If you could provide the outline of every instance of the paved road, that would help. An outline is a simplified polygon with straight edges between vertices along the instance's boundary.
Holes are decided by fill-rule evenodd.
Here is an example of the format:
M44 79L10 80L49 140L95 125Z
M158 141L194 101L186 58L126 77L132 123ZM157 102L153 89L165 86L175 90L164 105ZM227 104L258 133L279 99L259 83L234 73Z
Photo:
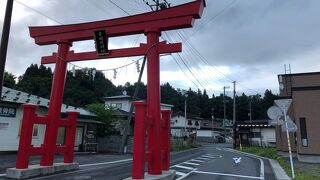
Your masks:
M234 152L228 148L231 145L221 144L215 145L207 145L200 148L185 151L177 153L172 153L171 158L171 168L177 171L176 180L197 180L220 179L224 180L235 179L265 179L270 180L275 179L273 175L268 161L254 157L252 157ZM57 180L55 179L64 180L81 180L85 179L106 180L119 180L131 176L131 168L132 158L129 156L124 156L121 158L117 157L116 159L109 161L102 162L92 157L82 163L80 161L80 169L76 171L62 173L44 177L33 178L33 180L39 179ZM240 163L236 164L233 158L241 158Z
M241 180L252 179L262 179L271 180L276 179L272 171L269 161L264 159L259 158L252 156L246 155L230 149L230 146L221 144L219 145L210 145L202 147L203 154L197 157L172 166L171 168L177 171L176 179L179 180L183 179L186 180L205 180L212 179L233 180L237 179ZM234 163L236 159L240 163Z

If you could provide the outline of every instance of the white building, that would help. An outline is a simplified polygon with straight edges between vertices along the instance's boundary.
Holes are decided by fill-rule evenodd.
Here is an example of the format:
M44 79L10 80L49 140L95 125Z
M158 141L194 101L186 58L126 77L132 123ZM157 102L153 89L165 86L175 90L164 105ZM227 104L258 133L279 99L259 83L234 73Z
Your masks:
M195 134L200 127L200 120L195 118L188 118L188 115L186 120L185 115L184 117L183 113L177 113L172 116L170 126L171 124L171 135L174 137L182 137L192 135L190 134Z
M19 142L20 130L21 122L23 114L23 110L21 105L26 103L35 104L39 106L37 113L39 115L46 115L48 109L49 101L48 99L43 98L33 95L9 88L3 87L0 105L0 151L17 151ZM88 141L96 142L96 136L97 126L104 123L95 120L95 115L89 112L84 109L70 106L63 104L62 107L62 117L65 117L67 111L72 111L81 112L77 120L78 122L76 132L75 146L75 150L81 150L81 148L85 143L85 136L90 135L91 139L88 139ZM43 142L45 131L45 125L36 124L34 125L32 143L35 146L40 146ZM57 144L64 144L65 140L65 128L61 126L58 130Z

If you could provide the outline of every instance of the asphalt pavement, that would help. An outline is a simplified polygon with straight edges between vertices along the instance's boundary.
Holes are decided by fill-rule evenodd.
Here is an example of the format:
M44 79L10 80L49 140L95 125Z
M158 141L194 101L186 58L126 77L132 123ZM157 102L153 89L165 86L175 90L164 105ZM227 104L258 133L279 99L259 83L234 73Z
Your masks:
M273 180L275 178L270 166L269 161L252 156L242 154L236 151L233 151L230 144L215 144L211 145L205 145L199 148L178 152L171 153L171 165L170 169L173 169L177 171L176 180L207 180L216 179L227 180L231 179L233 180L238 179L242 180L247 179L260 179ZM44 179L49 180L83 180L87 179L104 180L119 180L131 176L131 170L132 156L128 155L89 154L84 155L76 155L75 159L80 165L80 169L75 171L61 173L43 177L31 178L34 180L40 180ZM0 176L0 178L6 179Z

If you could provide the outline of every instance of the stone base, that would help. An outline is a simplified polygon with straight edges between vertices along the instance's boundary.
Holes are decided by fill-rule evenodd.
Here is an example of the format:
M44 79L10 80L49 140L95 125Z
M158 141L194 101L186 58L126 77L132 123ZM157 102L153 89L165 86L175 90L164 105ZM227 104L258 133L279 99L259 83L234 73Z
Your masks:
M7 171L7 177L17 179L25 179L31 177L47 175L56 173L64 171L67 171L79 169L79 164L77 163L55 163L51 166L48 166L32 165L25 169L8 168Z
M147 173L145 173L145 175L144 180L173 180L175 178L176 172L175 170L171 170L167 171L162 171L162 175L150 175ZM123 180L135 180L131 177L127 178Z

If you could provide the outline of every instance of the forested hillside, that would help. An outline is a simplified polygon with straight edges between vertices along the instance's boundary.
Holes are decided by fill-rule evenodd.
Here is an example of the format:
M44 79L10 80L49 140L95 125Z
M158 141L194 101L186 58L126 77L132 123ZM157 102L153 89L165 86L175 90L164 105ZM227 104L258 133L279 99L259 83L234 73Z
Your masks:
M129 95L133 95L136 84L125 83L125 85L115 86L110 80L106 79L103 73L96 71L94 78L91 73L92 69L83 69L81 70L76 70L74 74L68 71L66 79L64 98L64 103L79 107L85 107L85 105L91 104L97 102L101 102L103 97L116 95L120 95L125 89ZM161 102L174 105L174 112L184 111L184 107L185 97L187 100L187 113L199 116L203 118L211 118L212 115L218 118L223 118L223 94L207 94L207 92L198 90L194 91L190 89L186 90L178 89L173 88L169 83L161 84ZM6 72L5 76L4 86L17 89L23 91L46 98L50 98L50 93L53 74L51 69L41 65L32 64L32 65L28 67L23 75L17 78L13 74ZM249 96L243 93L241 96L236 96L237 106L237 119L241 121L249 119L249 104L251 100L252 114L252 119L266 119L267 117L266 110L273 105L273 100L277 97L270 90L266 90L263 96L258 94ZM233 102L232 97L226 96L226 111L228 119L232 119L232 108ZM146 85L142 83L138 97L142 99L146 99ZM187 94L187 99L184 95L185 91Z

